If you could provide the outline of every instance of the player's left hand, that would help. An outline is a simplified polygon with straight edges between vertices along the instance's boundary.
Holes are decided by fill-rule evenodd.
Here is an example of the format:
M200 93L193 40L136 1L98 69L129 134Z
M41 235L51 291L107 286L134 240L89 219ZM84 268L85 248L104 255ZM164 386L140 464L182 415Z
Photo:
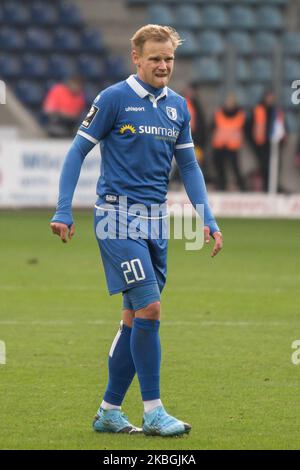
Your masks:
M215 242L214 245L213 249L211 253L211 257L215 257L219 252L222 248L223 244L223 240L222 233L218 231L214 232L212 236L213 236ZM210 241L210 230L208 226L205 226L204 229L204 235L205 243L209 243Z

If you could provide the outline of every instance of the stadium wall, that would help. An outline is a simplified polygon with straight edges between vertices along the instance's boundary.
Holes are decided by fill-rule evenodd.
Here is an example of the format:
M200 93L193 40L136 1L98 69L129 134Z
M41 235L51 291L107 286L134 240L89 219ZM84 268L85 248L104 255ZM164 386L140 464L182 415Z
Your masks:
M30 207L39 208L54 207L56 204L60 171L65 156L70 146L71 140L20 140L13 141L2 141L0 149L0 208L26 208ZM268 195L260 193L210 193L209 198L213 211L217 216L232 217L277 217L300 218L300 195ZM99 173L100 156L98 146L90 152L84 163L74 199L74 207L81 208L93 207L96 196L95 191L97 178ZM184 191L171 191L168 196L168 201L174 215L181 214L182 205L190 203Z

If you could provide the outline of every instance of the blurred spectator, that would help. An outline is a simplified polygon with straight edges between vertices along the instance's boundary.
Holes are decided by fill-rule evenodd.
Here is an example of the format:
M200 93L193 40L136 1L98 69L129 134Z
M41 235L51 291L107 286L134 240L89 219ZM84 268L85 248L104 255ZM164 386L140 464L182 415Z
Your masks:
M207 132L205 118L203 108L199 99L198 90L198 86L192 83L188 86L187 86L184 92L184 96L186 100L188 109L190 113L191 119L190 121L192 137L194 142L196 156L198 161L202 163L203 157L203 152L205 145Z
M274 137L279 143L280 151L281 151L286 134L285 117L283 111L276 103L276 99L274 93L271 91L266 91L263 96L260 102L252 109L249 121L247 125L247 132L250 143L252 144L261 174L263 191L267 192L269 187L269 174L271 150L271 144Z
M242 146L245 122L245 113L237 104L235 96L231 94L226 97L223 107L217 110L214 115L212 137L213 159L215 165L217 176L217 185L219 190L224 191L227 187L227 167L230 165L234 173L237 185L241 191L245 191L245 183L240 171L239 164L239 151Z
M83 82L81 78L76 76L70 78L64 83L55 84L49 91L44 101L43 109L48 118L47 130L50 137L63 138L73 136L79 123L82 114L86 107L85 96L83 90Z

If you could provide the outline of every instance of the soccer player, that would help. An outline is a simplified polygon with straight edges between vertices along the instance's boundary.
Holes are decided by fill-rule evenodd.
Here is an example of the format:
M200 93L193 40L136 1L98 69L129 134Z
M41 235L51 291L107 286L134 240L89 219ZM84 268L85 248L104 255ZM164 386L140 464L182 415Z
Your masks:
M204 204L204 238L208 242L211 235L214 239L213 257L222 249L222 235L208 205L206 190L203 176L195 157L189 123L190 119L185 99L167 87L173 71L175 49L181 42L179 34L168 26L146 25L138 30L131 39L132 49L132 59L137 69L137 74L102 91L96 98L87 116L80 127L65 160L61 174L57 209L51 223L52 231L65 242L73 237L75 229L71 209L72 198L79 176L82 163L89 151L99 142L101 147L101 173L97 186L98 198L95 207L95 231L104 267L109 293L113 294L123 292L123 305L121 326L109 352L109 380L104 396L93 423L94 430L101 432L130 433L143 432L147 435L171 436L188 433L192 426L166 413L160 398L160 365L161 355L159 334L160 318L160 294L166 281L166 265L167 239L160 234L158 238L151 235L146 238L123 237L123 229L118 228L116 233L104 238L102 232L103 222L115 217L124 224L129 227L133 219L131 210L132 204L140 204L144 208L140 214L140 220L147 224L165 217L164 211L153 212L152 208L165 203L170 168L174 154L178 164L186 191L193 205ZM131 424L121 410L122 401L134 377L137 373L144 405L143 428L139 428Z

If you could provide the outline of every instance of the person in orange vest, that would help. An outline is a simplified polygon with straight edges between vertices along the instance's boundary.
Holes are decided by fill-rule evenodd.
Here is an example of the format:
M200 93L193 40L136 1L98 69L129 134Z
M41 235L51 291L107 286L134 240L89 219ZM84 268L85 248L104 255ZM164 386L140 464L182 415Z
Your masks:
M286 132L285 117L281 108L276 105L276 101L274 93L271 91L266 91L261 100L252 110L248 126L248 136L251 144L252 144L259 167L261 175L263 191L267 192L269 185L269 173L271 150L271 143L275 133L280 131L279 141L280 149L285 140Z
M213 159L217 175L217 185L219 190L225 191L227 186L227 167L230 165L234 173L237 185L241 191L245 191L245 183L239 167L239 151L243 143L243 139L245 122L245 113L237 104L235 96L231 94L226 97L223 107L220 108L214 113L212 139Z
M83 87L83 82L80 77L74 76L67 80L66 83L57 83L51 88L47 94L43 104L43 112L47 115L48 121L47 128L49 136L61 138L72 136L77 126L79 125L82 114L85 110L86 106L86 102Z

